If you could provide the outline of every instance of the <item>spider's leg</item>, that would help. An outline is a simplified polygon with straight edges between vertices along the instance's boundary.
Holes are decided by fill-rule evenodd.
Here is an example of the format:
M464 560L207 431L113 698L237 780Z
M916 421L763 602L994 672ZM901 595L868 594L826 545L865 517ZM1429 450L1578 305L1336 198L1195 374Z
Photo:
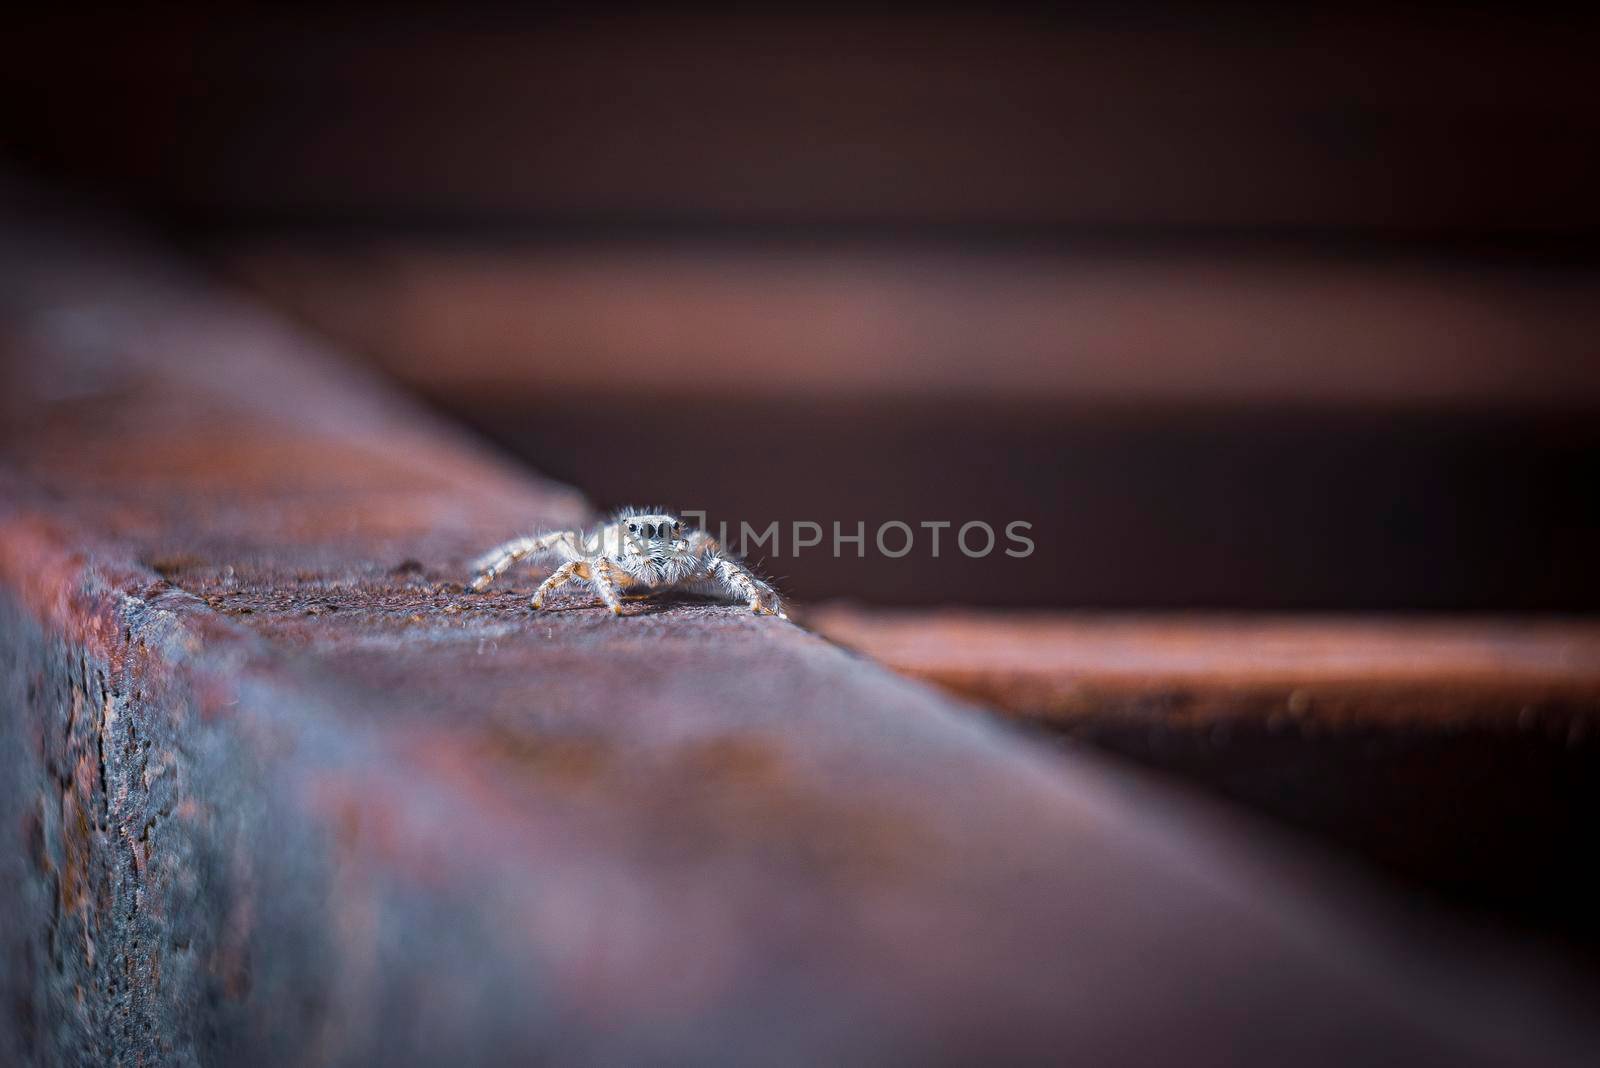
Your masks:
M578 573L579 563L575 561L563 564L542 582L533 595L529 606L536 610L541 608L547 595L576 578L580 577Z
M747 601L752 612L771 614L783 618L788 618L777 591L739 562L721 554L717 554L708 560L708 575L731 595Z
M590 583L599 599L616 615L622 614L622 608L619 596L618 586L632 584L626 581L626 576L603 556L594 561L590 567Z
M572 531L560 531L538 537L520 537L507 542L486 554L474 563L474 569L478 574L469 588L480 593L489 583L516 563L526 557L554 551L563 561L570 562L580 558L576 548L578 534Z

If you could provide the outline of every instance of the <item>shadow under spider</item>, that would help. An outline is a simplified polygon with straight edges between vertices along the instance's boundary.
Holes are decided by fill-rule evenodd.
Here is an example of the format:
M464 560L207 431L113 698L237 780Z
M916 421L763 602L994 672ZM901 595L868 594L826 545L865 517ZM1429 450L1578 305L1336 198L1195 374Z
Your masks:
M743 604L703 594L673 592L646 594L623 594L618 599L631 609L638 609L624 613L625 617L658 615L675 608L722 606L744 608ZM531 614L560 613L595 610L604 610L605 606L600 601L576 598L557 600L553 599L540 609L529 609Z

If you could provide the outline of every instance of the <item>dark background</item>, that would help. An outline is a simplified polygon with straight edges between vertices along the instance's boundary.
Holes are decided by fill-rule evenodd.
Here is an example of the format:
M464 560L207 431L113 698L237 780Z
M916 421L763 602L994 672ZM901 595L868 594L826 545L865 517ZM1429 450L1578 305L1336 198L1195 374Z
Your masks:
M309 321L494 440L605 504L658 503L748 522L1031 521L1040 552L1029 560L944 558L785 556L765 563L799 598L1065 606L1591 611L1600 601L1600 255L1600 132L1594 20L1509 5L1452 10L1205 8L1136 4L1041 12L861 14L832 10L535 15L502 8L86 12L16 21L0 43L0 125L7 168L132 209L294 315Z

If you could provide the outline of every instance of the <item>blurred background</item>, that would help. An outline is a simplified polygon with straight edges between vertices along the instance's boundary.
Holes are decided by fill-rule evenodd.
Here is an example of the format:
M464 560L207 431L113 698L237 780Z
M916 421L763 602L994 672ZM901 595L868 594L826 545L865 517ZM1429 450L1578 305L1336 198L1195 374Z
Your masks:
M775 12L541 13L484 5L31 16L0 39L0 155L15 174L132 211L212 266L544 473L574 484L600 505L658 504L746 523L1031 522L1032 558L880 555L784 554L763 564L803 604L848 598L873 606L1420 614L1554 614L1587 626L1600 602L1600 116L1595 104L1596 20L1522 4L1419 10L1138 4L903 15L802 7ZM1156 735L1124 718L1087 732L1110 748L1182 773L1338 840L1429 886L1548 930L1594 938L1593 881L1575 850L1597 810L1593 735L1582 717L1530 732L1522 696L1504 698L1518 740L1451 727L1451 705L1416 729L1403 693L1386 728L1287 741L1265 728L1223 752L1213 734ZM1571 653L1560 670L1593 673L1590 653Z
M605 505L661 503L737 522L937 520L1031 521L1043 553L1024 571L1004 557L940 566L922 549L900 560L812 553L768 562L801 599L853 596L882 604L1585 611L1600 603L1600 358L1596 358L1600 113L1593 105L1595 25L1517 5L1426 11L1336 9L1319 13L1142 3L1086 6L1070 14L933 12L910 17L798 8L778 13L538 14L493 6L125 13L30 19L6 33L0 95L7 165L129 205L291 314L322 330L484 434Z

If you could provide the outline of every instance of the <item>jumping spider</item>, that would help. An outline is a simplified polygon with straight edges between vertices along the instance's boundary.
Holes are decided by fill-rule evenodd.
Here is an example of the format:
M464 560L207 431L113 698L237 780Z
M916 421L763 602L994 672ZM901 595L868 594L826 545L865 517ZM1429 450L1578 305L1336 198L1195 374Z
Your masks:
M540 536L516 538L500 546L474 563L477 576L469 588L480 591L518 561L529 558L560 563L532 594L531 608L540 609L549 593L574 580L588 582L598 597L615 614L622 614L620 593L638 586L648 591L673 589L733 597L747 602L752 611L788 618L777 592L704 532L689 526L672 514L626 513L591 532L559 531Z

